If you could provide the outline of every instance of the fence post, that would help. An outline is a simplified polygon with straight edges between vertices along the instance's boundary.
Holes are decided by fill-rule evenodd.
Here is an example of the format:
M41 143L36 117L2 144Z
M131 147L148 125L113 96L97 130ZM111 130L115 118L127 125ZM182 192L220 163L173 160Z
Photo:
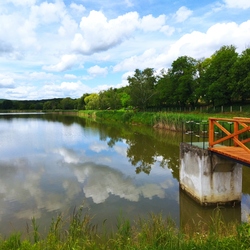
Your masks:
M234 133L237 133L239 129L239 125L238 121L234 121ZM234 138L238 139L238 135L235 135ZM235 147L238 146L234 141L234 145Z
M213 147L213 145L212 145L214 141L214 128L213 119L209 118L209 147Z

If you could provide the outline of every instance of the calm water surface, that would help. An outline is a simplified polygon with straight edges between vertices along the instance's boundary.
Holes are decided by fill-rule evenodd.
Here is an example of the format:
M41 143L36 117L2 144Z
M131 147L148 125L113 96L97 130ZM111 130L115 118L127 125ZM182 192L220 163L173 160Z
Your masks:
M36 218L41 234L48 229L52 218L60 214L66 217L72 215L74 209L83 206L86 211L94 216L93 223L101 223L106 219L106 225L110 228L115 228L117 217L121 212L126 218L135 219L139 216L147 216L152 212L172 217L178 226L201 219L209 220L214 212L214 208L202 208L179 190L178 178L179 174L179 145L182 135L136 126L107 125L88 121L82 118L71 116L60 116L44 114L22 115L8 115L0 114L0 234L6 235L16 230L26 232L27 225L31 224L30 218ZM226 221L236 220L245 221L250 210L250 198L249 194L250 170L244 167L242 205L235 208L223 208L222 212Z

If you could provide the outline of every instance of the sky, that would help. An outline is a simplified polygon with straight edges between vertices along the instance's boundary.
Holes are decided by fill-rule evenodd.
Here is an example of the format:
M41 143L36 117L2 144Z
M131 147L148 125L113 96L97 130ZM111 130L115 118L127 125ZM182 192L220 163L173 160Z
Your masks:
M154 68L155 72L171 67L172 62L181 56L190 56L196 59L206 58L225 45L235 45L239 54L250 46L250 0L244 0L140 0L46 0L0 0L0 99L21 100L35 100L70 97L79 98L86 93L95 93L112 88L118 88L128 85L127 77L132 75L136 69Z

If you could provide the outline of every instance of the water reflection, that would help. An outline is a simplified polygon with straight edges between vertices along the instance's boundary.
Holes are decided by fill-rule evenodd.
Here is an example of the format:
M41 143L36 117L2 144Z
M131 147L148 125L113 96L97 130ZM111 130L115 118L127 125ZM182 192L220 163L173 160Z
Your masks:
M0 208L0 218L1 224L0 233L6 234L14 230L25 230L26 221L33 217L37 218L40 229L47 228L53 218L59 213L70 214L74 208L84 205L94 215L94 221L99 223L106 219L110 226L115 225L117 216L122 208L124 215L131 219L147 215L151 212L157 213L161 212L165 216L171 216L178 225L188 222L193 218L194 213L208 218L210 212L205 215L202 208L187 200L179 191L179 149L180 135L159 130L135 126L108 125L94 122L73 116L39 115L32 116L28 115L10 116L0 116ZM249 197L245 195L250 193L247 189L249 185L243 185L244 192L242 208L249 212ZM237 209L235 219L239 218ZM233 217L230 213L227 217Z
M232 207L225 207L221 206L217 207L203 207L201 206L187 195L187 194L180 189L179 193L180 203L180 227L184 230L188 229L197 232L208 229L212 222L216 222L216 219L220 218L225 225L229 225L231 223L237 222L241 222L241 206L239 205Z

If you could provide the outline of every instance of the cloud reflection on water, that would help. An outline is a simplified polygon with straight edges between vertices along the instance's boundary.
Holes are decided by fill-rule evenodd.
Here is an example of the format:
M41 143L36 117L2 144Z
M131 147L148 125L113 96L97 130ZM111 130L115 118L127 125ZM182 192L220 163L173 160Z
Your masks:
M64 210L73 202L76 197L82 197L82 201L86 198L91 198L96 205L104 202L112 195L133 202L139 201L140 197L150 199L155 196L161 198L165 198L165 189L174 185L173 183L164 181L159 183L144 183L138 184L136 179L126 174L119 170L106 165L98 164L90 161L84 162L87 158L83 151L77 151L61 147L47 153L47 162L42 154L33 155L31 159L25 158L12 158L9 162L5 161L0 161L0 205L1 207L0 216L10 212L8 207L11 202L19 203L19 211L15 212L14 217L21 219L40 218L42 214L41 210L44 209L47 211ZM55 177L54 170L50 169L52 165L57 165L59 175ZM57 155L55 162L50 162L51 155Z
M146 184L139 186L136 184L134 178L127 176L122 172L108 166L103 165L99 165L95 163L90 162L83 163L79 162L76 164L70 164L73 171L79 182L84 184L83 189L86 198L92 198L93 202L98 204L103 202L112 194L131 201L138 201L141 195L145 198L150 198L150 200L153 196L157 196L160 198L164 198L165 192L161 185L162 184ZM65 163L69 162L70 156L72 156L72 152L65 149L65 148L60 150L60 154L63 152Z

